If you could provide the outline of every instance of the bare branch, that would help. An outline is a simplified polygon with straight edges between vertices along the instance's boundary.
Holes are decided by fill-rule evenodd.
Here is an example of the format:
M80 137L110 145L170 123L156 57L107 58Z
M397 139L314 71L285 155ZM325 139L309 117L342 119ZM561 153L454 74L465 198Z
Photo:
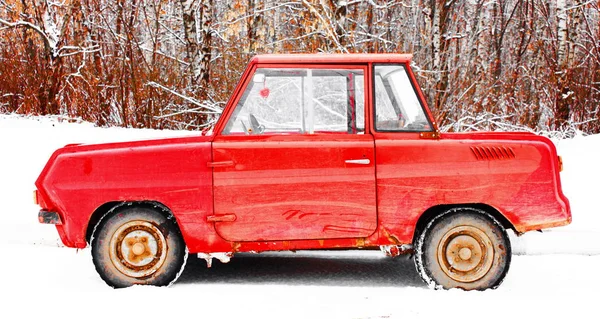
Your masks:
M178 113L180 114L203 108L208 110L212 112L204 112L207 113L219 114L223 111L221 108L198 101L196 99L184 95L166 87L158 83L152 81L146 83L146 85L164 90L189 102L197 106L197 109L185 110Z
M40 35L42 39L47 46L47 47L52 49L52 50L56 49L51 45L51 40L48 36L40 27L33 24L29 22L25 21L9 22L5 20L0 18L0 24L4 25L9 28L15 28L22 27L30 29L34 31L39 35ZM55 56L54 53L56 52L52 52L53 56Z

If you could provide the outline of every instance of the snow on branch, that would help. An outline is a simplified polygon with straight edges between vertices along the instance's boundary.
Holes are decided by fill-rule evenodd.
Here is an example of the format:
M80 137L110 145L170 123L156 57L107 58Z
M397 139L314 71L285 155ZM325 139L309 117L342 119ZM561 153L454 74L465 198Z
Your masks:
M159 116L156 118L162 118L170 116L173 116L186 113L195 113L216 114L220 114L223 110L219 107L214 105L203 103L191 97L184 95L162 85L153 81L145 83L147 84L145 85L164 90L189 102L199 107L196 108L184 110L177 112L172 113L165 115ZM206 109L207 111L197 112L202 109Z
M333 41L339 51L343 53L349 53L348 49L344 46L342 46L336 34L332 29L333 21L327 21L324 16L320 14L320 10L316 9L312 4L305 0L302 0L302 4L311 12L321 21L321 25L325 30L326 35Z
M45 30L51 30L51 32L47 32L38 26L30 22L21 20L14 22L10 22L0 18L0 25L4 25L7 28L14 28L23 27L35 31L42 39L53 59L61 57L65 57L79 54L96 52L100 50L99 46L95 45L87 47L75 46L66 46L58 47L58 43L60 42L60 33L57 31L56 26L52 20L48 15L44 16ZM6 28L0 28L1 31Z
M52 39L38 26L26 21L22 21L10 22L0 18L0 24L5 26L9 28L24 27L32 30L39 34L47 47L51 49L54 57L58 56L55 54L56 42Z
M467 115L462 117L453 123L441 127L442 131L452 130L456 132L469 131L484 131L488 130L507 131L521 131L534 132L533 130L525 126L510 124L508 120L514 115L500 115L489 113L483 113L476 116Z

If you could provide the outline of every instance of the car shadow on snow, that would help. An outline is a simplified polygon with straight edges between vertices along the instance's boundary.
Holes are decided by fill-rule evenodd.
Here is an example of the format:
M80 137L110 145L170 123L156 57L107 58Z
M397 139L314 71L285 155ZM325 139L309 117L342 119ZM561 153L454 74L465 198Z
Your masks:
M406 255L393 258L383 256L378 252L369 252L366 256L348 254L335 251L331 252L303 252L293 253L289 252L275 253L247 254L240 253L235 255L229 263L222 263L213 258L212 268L207 268L205 260L197 258L194 254L190 254L184 271L178 280L178 283L190 284L197 283L261 284L311 285L332 286L391 287L425 287L414 266L413 259Z

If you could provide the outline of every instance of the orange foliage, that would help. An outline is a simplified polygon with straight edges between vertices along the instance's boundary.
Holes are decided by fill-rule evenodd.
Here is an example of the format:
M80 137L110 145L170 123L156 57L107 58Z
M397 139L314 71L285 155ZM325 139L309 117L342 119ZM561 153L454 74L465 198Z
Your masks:
M193 81L186 59L186 46L182 40L181 1L153 0L90 0L55 2L40 0L4 0L0 9L0 112L15 112L25 114L60 114L84 119L98 124L136 127L202 129L213 117L201 104L222 107L233 90L248 60L258 53L322 52L414 52L414 70L430 102L438 101L433 111L446 129L461 130L466 128L457 124L483 115L501 118L504 122L537 130L575 128L590 132L600 132L598 101L600 97L600 41L599 4L590 2L568 12L568 33L574 43L568 46L566 65L557 65L556 14L540 0L501 0L489 5L484 1L456 2L451 7L443 7L444 1L419 1L419 6L406 5L407 1L353 1L349 2L306 0L277 1L249 0L214 1L211 44L213 60L210 65L210 86L204 95ZM435 68L432 39L434 26L443 31L439 68ZM436 10L442 10L441 25L433 24Z

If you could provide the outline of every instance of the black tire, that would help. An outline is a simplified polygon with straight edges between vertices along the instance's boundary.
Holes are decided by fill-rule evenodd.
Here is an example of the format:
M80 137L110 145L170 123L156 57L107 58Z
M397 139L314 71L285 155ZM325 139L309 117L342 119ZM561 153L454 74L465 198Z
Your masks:
M501 284L509 269L512 254L510 242L506 231L494 217L482 210L471 208L454 208L432 219L417 237L415 245L415 263L417 270L421 277L429 287L437 289L446 289L459 288L465 290L476 290L495 289Z
M186 247L179 230L173 221L167 218L154 209L138 206L130 206L110 213L103 217L95 228L91 239L92 256L95 267L101 278L109 285L115 288L122 288L134 285L145 285L166 286L175 281L183 269L187 255Z

